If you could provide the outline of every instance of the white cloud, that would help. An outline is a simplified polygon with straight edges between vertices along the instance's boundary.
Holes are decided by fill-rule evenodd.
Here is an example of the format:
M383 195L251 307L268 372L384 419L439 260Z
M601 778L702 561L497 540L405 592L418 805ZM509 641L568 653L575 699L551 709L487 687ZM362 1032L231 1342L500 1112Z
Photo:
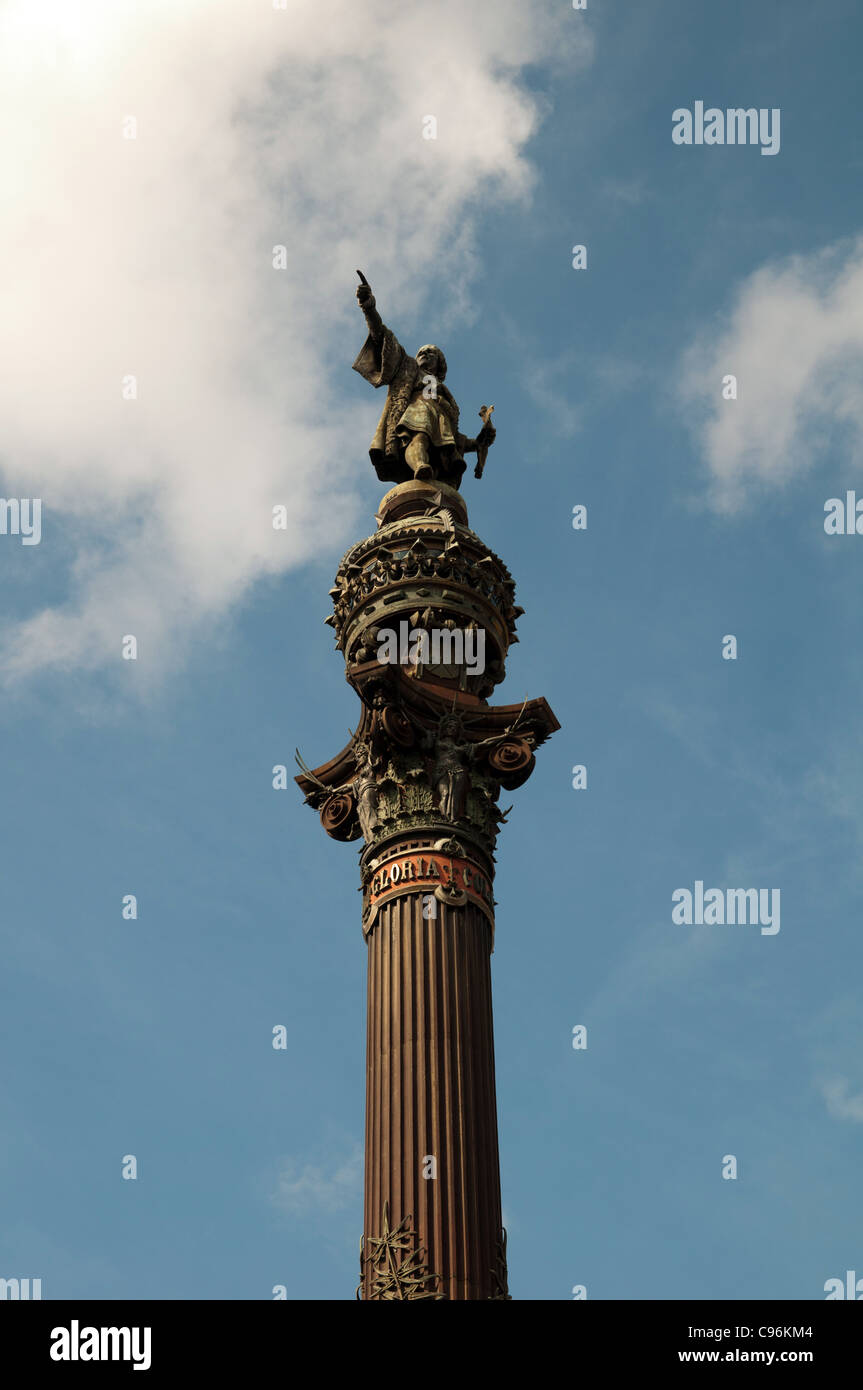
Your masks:
M834 1118L863 1122L863 1091L855 1095L849 1095L849 1083L846 1079L838 1078L822 1083L821 1088L822 1094L826 1102L828 1111Z
M539 107L522 82L523 68L569 49L584 58L584 30L524 0L438 0L432 8L373 0L291 0L285 11L236 0L9 0L0 14L0 105L4 174L0 192L5 248L0 266L5 348L0 365L0 465L4 495L42 496L44 548L53 532L74 539L65 602L6 626L2 664L11 680L51 668L96 668L117 662L120 636L133 631L153 670L181 661L190 636L229 609L258 578L300 564L320 546L342 543L360 516L356 488L369 482L367 446L382 401L369 393L344 404L364 326L353 299L356 266L365 270L393 327L428 299L426 341L465 309L474 262L474 221L498 200L528 197L532 173L523 153L538 124ZM270 509L281 501L289 506L289 531L273 532ZM121 399L121 377L138 377L138 400ZM272 269L272 246L287 246L288 270ZM437 116L438 140L422 139L423 116ZM137 119L137 139L121 138L126 116Z
M350 1156L330 1173L318 1165L306 1164L301 1167L293 1160L286 1161L279 1175L277 1190L273 1196L273 1203L289 1215L308 1215L320 1211L331 1213L353 1206L362 1196L363 1147L357 1144Z
M863 243L862 239L766 266L744 280L727 320L704 332L685 355L680 397L693 421L710 474L710 500L717 510L733 512L754 492L786 482L824 457L824 447L832 432L841 431L843 457L863 458ZM721 394L722 378L731 373L738 378L738 400L725 401Z
M645 175L639 175L635 177L609 177L604 179L600 187L600 194L610 202L627 209L641 204L652 196Z
M539 349L536 354L532 354L521 373L521 384L526 393L542 414L547 427L554 435L564 438L572 438L581 428L583 408L572 401L572 381L575 374L571 355L555 358L543 358Z

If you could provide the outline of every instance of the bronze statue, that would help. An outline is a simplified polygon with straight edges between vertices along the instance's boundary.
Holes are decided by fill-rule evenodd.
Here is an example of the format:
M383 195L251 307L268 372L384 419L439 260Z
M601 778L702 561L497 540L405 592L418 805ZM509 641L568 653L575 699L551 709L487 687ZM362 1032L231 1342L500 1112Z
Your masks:
M398 483L415 479L444 482L457 489L466 467L464 453L478 453L476 476L481 476L489 446L497 435L491 420L492 407L482 407L483 428L474 440L459 433L459 407L444 382L447 370L446 358L439 348L428 343L418 350L415 358L408 355L376 310L376 300L364 275L358 270L361 282L355 293L368 325L368 337L352 367L375 387L388 386L387 400L369 451L379 480Z

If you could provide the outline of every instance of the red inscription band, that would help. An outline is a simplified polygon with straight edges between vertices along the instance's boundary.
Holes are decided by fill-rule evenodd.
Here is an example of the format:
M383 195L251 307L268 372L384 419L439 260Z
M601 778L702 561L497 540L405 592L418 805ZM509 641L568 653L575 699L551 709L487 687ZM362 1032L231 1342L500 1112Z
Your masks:
M376 871L367 889L368 927L372 924L379 906L390 899L411 892L431 893L440 888L439 900L446 902L452 897L452 905L459 905L469 900L482 910L493 924L493 899L492 886L487 876L471 861L433 850L413 851L394 857Z

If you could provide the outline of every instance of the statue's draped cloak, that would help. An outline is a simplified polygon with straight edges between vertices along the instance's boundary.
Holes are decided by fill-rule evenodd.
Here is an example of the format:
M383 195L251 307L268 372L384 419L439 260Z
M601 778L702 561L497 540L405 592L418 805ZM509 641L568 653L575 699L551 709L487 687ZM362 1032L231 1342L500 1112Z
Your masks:
M390 329L384 326L380 335L369 334L353 365L354 369L375 387L388 386L387 399L369 450L379 481L399 483L413 479L413 472L404 461L404 446L414 432L421 431L429 437L431 460L437 479L458 487L466 466L463 455L466 438L458 432L459 412L455 400L442 382L437 382L437 399L423 399L425 373L414 358L407 354Z

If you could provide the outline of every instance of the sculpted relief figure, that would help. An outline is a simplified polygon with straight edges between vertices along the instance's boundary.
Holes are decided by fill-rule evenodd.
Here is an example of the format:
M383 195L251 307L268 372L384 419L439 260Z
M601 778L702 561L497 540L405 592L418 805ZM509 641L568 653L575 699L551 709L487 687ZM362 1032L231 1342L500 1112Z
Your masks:
M370 843L378 826L377 802L378 794L377 777L373 767L372 749L366 744L359 744L357 751L357 774L352 784L356 798L358 819L365 842Z
M462 819L466 813L467 797L472 785L471 766L482 757L485 746L498 742L498 737L473 743L466 737L462 719L458 713L447 713L441 717L436 732L428 732L423 741L424 747L435 754L433 780L442 816L445 820L455 823Z
M495 779L518 774L531 758L531 738L513 738L509 729L477 742L467 739L462 717L453 711L442 716L436 733L430 732L425 735L422 747L434 753L434 785L442 817L455 824L466 815L468 794L476 782L481 795L489 802L489 812L497 822L507 818L498 811L487 785L483 785L483 779L474 779L470 771L475 765L489 763L482 770ZM494 766L500 752L509 753L510 759L504 758L502 767ZM512 764L511 759L517 749L516 762Z
M471 439L459 432L459 407L444 382L448 367L443 353L436 345L423 345L412 358L381 319L372 290L360 271L361 282L355 293L368 325L368 337L352 367L375 387L388 386L387 400L369 451L379 480L398 483L412 479L437 480L458 488L466 466L464 455L470 451L478 454L477 476L495 434L487 406L480 413L485 423L478 437Z
M473 759L473 748L464 740L462 722L456 714L442 718L436 743L435 785L443 818L454 823L460 820L465 812L468 792L470 788L470 766Z
M337 839L352 839L350 832L352 825L358 823L365 841L370 844L379 825L378 808L378 775L373 751L368 742L358 740L355 750L355 775L346 783L333 787L321 782L307 766L297 752L297 761L302 771L313 785L306 795L305 802L320 810L327 832Z

